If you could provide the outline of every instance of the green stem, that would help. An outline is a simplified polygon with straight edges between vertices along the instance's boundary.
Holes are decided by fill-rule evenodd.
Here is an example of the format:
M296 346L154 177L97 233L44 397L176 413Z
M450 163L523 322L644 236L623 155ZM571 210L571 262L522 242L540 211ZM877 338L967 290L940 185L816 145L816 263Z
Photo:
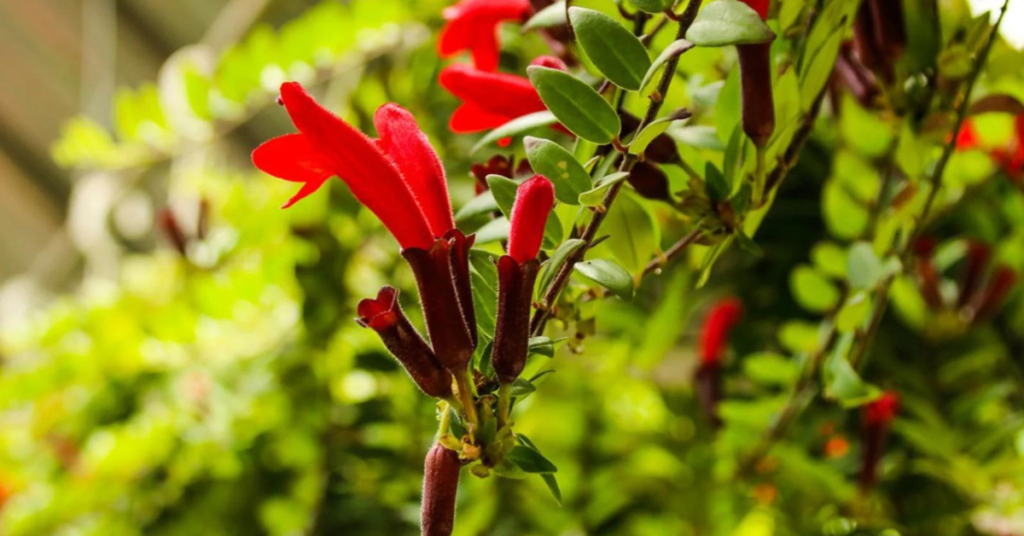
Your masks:
M498 411L497 415L498 423L498 430L502 429L506 427L508 423L510 410L510 384L500 384L498 395Z
M479 420L469 380L468 372L461 374L455 374L457 384L463 407L464 413L468 422L472 427L472 436L479 430Z
M754 176L754 183L752 199L753 205L756 208L763 206L767 180L766 159L766 149L762 146L756 147L756 166Z

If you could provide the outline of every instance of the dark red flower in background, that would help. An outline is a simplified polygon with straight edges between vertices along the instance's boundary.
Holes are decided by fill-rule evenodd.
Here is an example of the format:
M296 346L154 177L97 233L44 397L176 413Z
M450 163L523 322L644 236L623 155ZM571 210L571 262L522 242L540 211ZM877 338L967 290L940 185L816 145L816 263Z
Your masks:
M897 393L893 391L885 391L879 398L864 406L864 417L865 424L872 425L889 425L896 417L899 407L899 397Z
M955 142L957 150L963 151L972 150L979 150L987 153L992 157L1007 176L1016 183L1024 182L1024 115L1015 116L1014 125L1014 133L1009 143L1005 146L991 147L985 146L978 134L976 125L971 121L967 121L963 124Z
M704 322L700 338L700 353L702 366L717 366L724 356L724 352L728 342L728 337L731 330L740 320L743 314L743 305L737 298L725 298L716 303L711 309Z
M317 103L298 83L290 82L281 85L281 99L299 133L284 135L264 143L253 152L252 158L256 167L273 176L304 185L283 207L288 207L317 190L333 175L341 178L359 201L374 213L392 233L403 248L429 248L436 238L454 228L443 169L434 151L410 114L397 105L387 104L378 110L374 120L382 139L372 140Z
M441 57L446 58L465 50L470 51L477 69L484 71L496 71L498 66L499 54L498 25L506 21L523 21L532 11L529 0L464 0L456 5L445 9L443 15L448 22L441 32L438 43L438 52Z
M453 114L449 122L450 129L456 133L474 133L493 129L521 116L547 110L536 90L527 78L509 74L482 71L467 65L457 64L445 68L439 75L439 84L463 102ZM564 63L554 57L540 57L533 64L541 64L554 68L565 68Z
M891 391L886 391L877 399L863 407L862 444L862 462L859 477L860 488L865 491L874 486L877 480L878 466L884 452L886 440L892 423L896 416L900 405L898 393Z

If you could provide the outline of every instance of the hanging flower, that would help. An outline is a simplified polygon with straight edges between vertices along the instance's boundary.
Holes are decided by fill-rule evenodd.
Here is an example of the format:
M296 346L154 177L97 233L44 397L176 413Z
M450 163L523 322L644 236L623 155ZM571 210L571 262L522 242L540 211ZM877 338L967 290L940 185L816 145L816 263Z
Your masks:
M541 246L546 222L555 202L554 188L550 180L539 174L519 185L511 216L511 229L508 244L508 254L499 259L498 270L499 296L492 359L493 367L501 384L512 384L522 371L528 354L529 329L533 290L540 264L536 258Z
M255 166L273 176L304 185L282 208L287 208L317 190L333 175L341 178L360 202L378 216L403 247L429 248L435 238L454 228L443 169L435 153L409 113L396 105L386 104L378 110L374 120L382 139L372 140L318 104L299 83L289 82L281 85L281 100L299 131L270 140L257 148L252 155Z
M862 438L862 463L859 478L859 483L862 490L870 489L877 482L877 467L883 454L888 433L899 409L899 395L893 391L886 391L879 398L864 406L863 413Z
M958 151L980 150L989 154L995 161L1001 170L1014 182L1020 184L1024 179L1024 115L1017 115L1014 120L1013 134L1008 144L996 147L986 146L977 131L977 127L969 120L964 122L955 142L955 146Z
M493 129L521 116L546 110L547 109L536 90L527 78L509 74L482 71L466 65L456 64L446 68L440 73L439 80L440 85L463 102L456 110L449 121L449 128L456 133L474 133ZM556 58L546 56L536 59L533 64L565 69L564 64Z
M523 21L532 11L529 0L465 0L444 10L443 15L448 22L441 32L438 43L438 53L444 59L466 50L470 51L477 69L484 71L497 71L499 54L498 25L506 21Z
M737 45L741 79L741 109L743 130L756 146L764 148L774 131L775 126L770 49L771 43L764 43ZM770 0L742 0L757 12L763 20L767 19Z
M421 536L451 536L454 526L459 475L462 465L458 453L443 446L436 442L425 458L423 493L421 511Z
M723 359L730 331L741 320L743 313L742 303L737 298L725 298L716 303L711 309L704 322L701 333L700 345L702 367L718 367Z

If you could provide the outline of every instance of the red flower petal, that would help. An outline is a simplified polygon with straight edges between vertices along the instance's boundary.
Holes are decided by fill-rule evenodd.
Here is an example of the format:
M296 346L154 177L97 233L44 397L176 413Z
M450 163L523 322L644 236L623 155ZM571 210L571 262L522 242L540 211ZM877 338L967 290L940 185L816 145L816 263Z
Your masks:
M558 70L567 71L568 68L564 61L554 56L544 55L536 58L531 62L530 66L539 66Z
M443 166L425 134L420 130L414 116L403 108L395 104L385 104L377 110L374 120L380 139L377 145L379 149L386 153L398 168L418 203L434 236L439 238L455 226Z
M770 0L743 0L747 5L753 9L760 15L763 20L767 20L768 12L770 5Z
M969 150L977 148L980 143L976 130L972 122L967 121L963 123L957 137L955 145L957 150Z
M452 132L459 133L473 133L493 129L506 123L512 119L504 115L496 114L482 108L478 105L474 103L465 103L456 109L449 121L449 127Z
M899 397L897 393L893 391L886 391L879 398L865 406L864 413L864 418L866 423L874 425L890 423L894 419L899 408Z
M502 21L523 19L531 10L529 0L467 0L444 10L444 16L449 22L442 30L438 43L438 53L443 57L448 57L464 50L471 51L476 67L481 70L492 71L497 70L499 54L498 26Z
M554 205L554 189L550 180L543 176L536 175L519 186L510 219L511 227L508 244L509 255L521 264L536 258L541 245L547 218Z
M319 189L333 174L303 134L290 134L267 141L252 152L253 163L259 169L275 177L290 181L304 183L302 187L282 208L287 208Z
M345 181L356 198L379 218L404 248L412 247L429 248L434 240L422 211L397 169L370 139L321 106L298 83L291 82L281 85L281 98L296 127L305 135L313 149L333 172ZM299 192L305 196L309 192Z
M701 359L704 364L717 364L721 359L728 340L729 332L741 318L743 313L742 303L735 298L726 298L716 303L706 317L701 334Z
M446 68L440 73L439 82L444 88L463 101L474 104L495 115L502 115L508 118L515 118L546 109L536 90L526 78L508 74L483 72L466 65L453 65Z

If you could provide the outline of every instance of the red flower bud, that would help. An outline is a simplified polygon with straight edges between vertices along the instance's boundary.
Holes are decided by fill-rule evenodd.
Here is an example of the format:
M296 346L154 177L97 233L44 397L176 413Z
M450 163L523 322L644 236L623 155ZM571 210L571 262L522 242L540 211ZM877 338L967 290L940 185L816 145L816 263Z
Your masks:
M630 185L643 197L648 199L671 202L672 198L669 189L669 181L667 176L658 166L646 161L637 163L631 171L627 179Z
M737 45L740 68L741 86L741 106L743 130L757 147L765 147L775 128L775 122L770 51L771 43Z
M701 334L701 360L703 366L716 366L721 362L730 330L741 320L743 313L743 305L737 298L726 298L716 303L711 309L705 320Z
M402 365L418 387L428 395L439 398L449 397L452 393L452 375L442 368L430 347L407 319L399 304L397 289L388 286L383 288L375 299L364 299L358 304L359 323L376 331L388 349Z
M463 50L470 50L477 69L484 71L496 71L499 61L498 25L504 21L521 21L532 12L529 0L465 0L446 9L443 14L448 23L442 30L438 42L438 54L444 58L452 56Z
M445 368L456 374L463 374L475 348L476 335L475 316L469 282L468 251L473 242L473 237L466 237L456 230L452 230L446 236L436 240L429 249L407 248L401 252L412 268L416 279L431 344L438 359Z
M540 175L535 176L521 184L518 189L510 220L511 227L508 244L509 255L521 264L536 258L542 242L546 222L554 204L554 187L548 179Z
M768 16L768 13L770 5L770 0L741 0L759 14L758 15L763 19L761 20L766 20Z
M862 442L862 463L859 478L859 484L862 490L867 490L874 486L877 480L877 467L883 453L888 432L899 408L899 399L898 394L892 391L887 391L878 399L864 406L863 413Z
M498 264L498 278L499 290L492 358L492 365L501 384L512 384L522 371L527 358L530 333L530 315L532 308L532 295L540 264L535 258L521 264L510 255L500 257Z
M436 443L428 453L425 460L421 520L422 536L450 536L454 527L457 491L461 463L457 453Z

